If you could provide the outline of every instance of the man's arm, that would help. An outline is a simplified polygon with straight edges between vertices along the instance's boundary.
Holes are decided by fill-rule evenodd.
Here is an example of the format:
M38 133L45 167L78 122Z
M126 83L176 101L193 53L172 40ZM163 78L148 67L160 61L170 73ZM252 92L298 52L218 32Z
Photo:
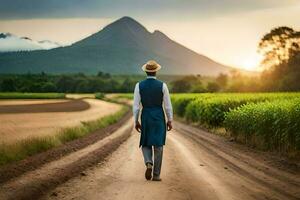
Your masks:
M135 124L135 129L139 132L140 132L141 126L138 120L139 120L140 104L141 96L140 98L139 88L139 84L138 82L135 86L134 93L133 108L132 107L133 111L133 115Z
M167 117L168 122L167 123L167 128L169 132L172 128L173 112L170 96L168 88L166 84L164 82L163 85L163 96L164 106Z

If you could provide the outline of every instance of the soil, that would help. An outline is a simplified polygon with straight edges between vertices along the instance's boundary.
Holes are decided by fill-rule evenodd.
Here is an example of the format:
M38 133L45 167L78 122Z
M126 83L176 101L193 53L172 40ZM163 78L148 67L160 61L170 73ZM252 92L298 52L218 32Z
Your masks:
M0 114L11 113L34 113L55 112L69 112L82 111L86 110L90 108L89 104L83 100L69 100L71 101L55 102L49 102L49 101L42 103L41 102L32 104L6 105L1 105L0 103Z
M214 200L218 199L231 200L267 200L300 199L300 179L299 168L287 165L278 167L277 163L282 158L271 156L232 142L227 139L178 122L174 122L174 130L168 132L166 145L164 147L164 157L161 178L161 182L148 181L144 179L145 166L143 162L142 154L138 146L139 133L132 131L132 119L123 123L121 127L112 134L97 142L52 162L46 164L35 170L28 172L1 185L0 190L0 199L81 199L95 200L103 199L107 200L156 199L191 199ZM121 143L116 141L123 141L129 137L118 149L117 147ZM115 150L112 154L100 153ZM99 164L99 160L104 161Z

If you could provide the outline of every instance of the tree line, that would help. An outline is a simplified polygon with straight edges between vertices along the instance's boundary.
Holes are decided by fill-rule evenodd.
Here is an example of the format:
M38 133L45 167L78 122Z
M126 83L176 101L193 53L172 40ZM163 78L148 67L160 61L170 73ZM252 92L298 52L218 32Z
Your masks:
M112 76L107 73L100 72L96 75L86 75L82 73L73 74L57 75L53 75L42 72L38 74L17 74L8 75L4 74L0 75L0 91L3 92L54 92L73 93L77 93L114 92L132 92L138 78L136 77L116 76Z

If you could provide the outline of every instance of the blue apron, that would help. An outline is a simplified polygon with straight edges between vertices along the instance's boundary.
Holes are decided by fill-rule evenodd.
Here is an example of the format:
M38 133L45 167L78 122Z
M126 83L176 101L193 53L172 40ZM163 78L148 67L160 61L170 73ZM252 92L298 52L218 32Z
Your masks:
M153 78L148 78L139 83L139 89L141 98L141 102L143 107L141 117L141 129L140 146L161 146L165 145L166 135L166 124L164 112L162 107L163 97L163 82L160 81Z

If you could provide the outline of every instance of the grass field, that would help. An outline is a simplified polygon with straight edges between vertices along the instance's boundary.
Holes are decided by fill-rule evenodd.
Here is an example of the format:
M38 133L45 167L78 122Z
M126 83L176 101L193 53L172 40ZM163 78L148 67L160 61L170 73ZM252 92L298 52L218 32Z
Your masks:
M0 99L61 99L65 98L65 94L63 93L28 93L10 92L0 92Z

